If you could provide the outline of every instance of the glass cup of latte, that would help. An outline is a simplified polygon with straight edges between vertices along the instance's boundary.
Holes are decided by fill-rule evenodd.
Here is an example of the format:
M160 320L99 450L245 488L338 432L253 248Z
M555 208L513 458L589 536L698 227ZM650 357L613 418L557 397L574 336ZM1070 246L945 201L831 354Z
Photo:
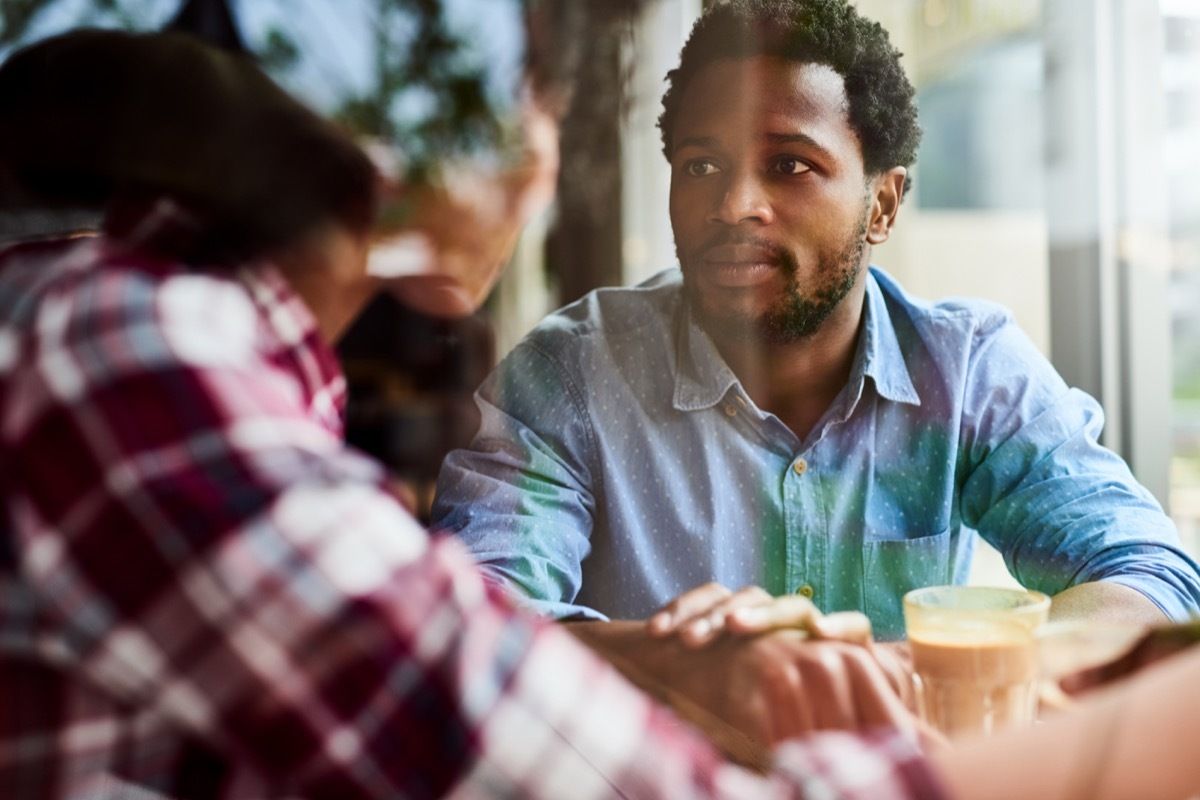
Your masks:
M1036 716L1040 675L1037 642L1033 632L1048 619L1050 600L1044 593L1017 589L971 586L936 586L913 590L903 597L905 624L913 659L917 705L922 719L951 739L966 734L987 734L1004 727L1029 726Z

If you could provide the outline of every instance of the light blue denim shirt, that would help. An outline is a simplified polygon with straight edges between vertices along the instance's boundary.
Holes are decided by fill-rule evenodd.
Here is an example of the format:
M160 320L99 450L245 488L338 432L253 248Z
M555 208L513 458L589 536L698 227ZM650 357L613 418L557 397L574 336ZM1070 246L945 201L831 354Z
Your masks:
M470 449L451 453L440 475L433 523L464 538L486 571L543 614L642 619L678 594L710 579L734 588L755 583L776 594L803 591L825 612L857 608L868 614L880 639L903 636L901 596L912 587L966 581L976 532L1000 550L1011 573L1025 586L1054 594L1080 582L1113 580L1145 593L1172 618L1185 618L1200 608L1200 574L1182 550L1173 524L1120 458L1097 443L1104 415L1092 397L1069 388L1003 308L973 299L926 303L910 297L882 270L871 268L861 333L848 384L804 441L750 399L707 335L689 317L678 270L665 271L636 288L598 290L547 318L506 357L477 393L483 424Z

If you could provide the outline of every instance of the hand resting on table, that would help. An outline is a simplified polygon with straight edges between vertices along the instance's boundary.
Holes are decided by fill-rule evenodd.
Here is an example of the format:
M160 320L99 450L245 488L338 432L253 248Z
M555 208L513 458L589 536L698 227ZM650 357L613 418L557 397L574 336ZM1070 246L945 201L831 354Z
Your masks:
M567 625L576 636L615 664L632 681L675 706L682 716L705 728L705 724L680 705L699 707L702 715L715 718L766 747L816 730L892 726L923 736L923 729L910 711L911 683L905 648L873 643L867 618L857 613L824 615L803 597L772 598L762 589L746 589L736 593L712 583L680 596L648 621L577 622Z

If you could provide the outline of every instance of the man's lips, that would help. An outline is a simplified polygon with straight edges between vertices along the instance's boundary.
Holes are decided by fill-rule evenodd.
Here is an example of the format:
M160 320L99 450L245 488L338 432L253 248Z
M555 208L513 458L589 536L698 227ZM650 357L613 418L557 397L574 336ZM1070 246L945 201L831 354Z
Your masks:
M704 266L704 276L707 281L719 286L732 288L752 286L769 279L775 274L778 266L778 257L771 249L751 245L716 245L705 250L700 260Z
M706 249L703 254L703 261L714 264L757 264L774 263L777 259L776 254L769 248L754 245L742 244L724 244L712 246Z

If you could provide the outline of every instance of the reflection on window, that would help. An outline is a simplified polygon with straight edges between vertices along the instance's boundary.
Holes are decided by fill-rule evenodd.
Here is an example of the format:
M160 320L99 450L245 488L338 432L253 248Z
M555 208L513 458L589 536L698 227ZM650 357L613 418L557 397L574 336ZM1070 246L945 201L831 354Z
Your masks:
M224 0L240 39L264 68L289 91L324 114L336 118L358 135L381 138L402 150L408 167L423 168L449 154L496 157L493 149L506 140L502 122L508 119L522 73L524 44L520 0L444 0L438 3L408 0ZM185 7L185 0L28 0L5 5L5 19L0 24L0 59L16 46L80 27L116 28L137 31L162 29Z
M1167 138L1164 154L1169 184L1171 249L1172 257L1171 284L1174 405L1174 454L1171 467L1171 511L1191 552L1200 553L1200 190L1200 154L1195 145L1200 139L1200 1L1164 2L1164 43L1163 86L1166 94Z

